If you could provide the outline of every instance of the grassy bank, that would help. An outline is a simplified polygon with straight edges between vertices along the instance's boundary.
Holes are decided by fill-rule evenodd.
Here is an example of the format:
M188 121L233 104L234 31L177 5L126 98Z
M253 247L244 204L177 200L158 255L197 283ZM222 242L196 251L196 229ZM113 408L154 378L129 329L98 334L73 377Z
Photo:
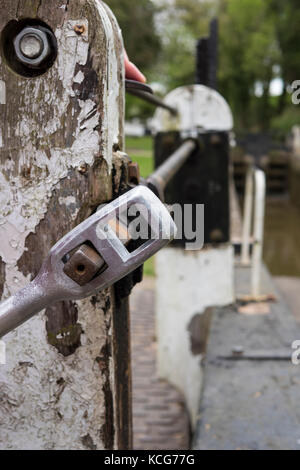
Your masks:
M154 167L153 152L153 139L150 137L141 137L137 138L133 137L126 137L126 151L132 160L138 163L140 168L141 176L145 178L149 176L153 171ZM144 268L144 272L145 276L155 277L155 261L154 257L145 263Z

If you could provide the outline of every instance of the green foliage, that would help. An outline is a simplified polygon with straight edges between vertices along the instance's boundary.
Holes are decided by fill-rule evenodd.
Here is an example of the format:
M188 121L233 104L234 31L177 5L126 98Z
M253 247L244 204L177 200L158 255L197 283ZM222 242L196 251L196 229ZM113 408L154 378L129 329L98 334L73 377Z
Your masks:
M272 119L272 129L276 130L277 131L282 131L286 134L290 132L293 126L296 125L300 126L300 116L299 107L293 105L289 105L281 115L277 116Z
M152 105L142 100L127 93L126 96L126 119L130 120L134 118L138 118L143 121L147 120L147 119L153 115L155 111L155 107Z
M251 105L253 98L255 86L257 82L261 83L263 94L261 101L261 106L254 119L263 127L268 127L270 115L269 89L271 80L274 76L273 69L278 62L279 52L276 41L273 17L269 14L268 5L265 0L222 0L222 13L220 17L220 63L219 76L221 90L231 104L238 126L248 128L251 124Z
M154 162L152 150L153 148L153 141L152 137L141 137L137 138L131 137L126 137L126 149L131 159L139 164L141 176L146 178L153 172L154 168ZM144 275L146 276L155 277L155 258L153 257L147 261L144 266ZM138 151L138 155L136 154Z
M131 60L135 62L137 66L146 71L152 68L157 60L161 46L161 42L160 38L156 32L155 23L155 15L157 8L151 0L139 0L135 2L131 0L107 0L108 4L113 11L118 20L120 26L122 30L126 49Z
M148 136L144 136L146 137L127 137L126 140L126 148L129 149L134 152L137 150L142 151L145 153L151 152L152 154L153 148L153 141L152 137Z
M125 46L130 59L141 69L146 76L151 77L151 70L155 68L158 61L161 48L161 38L156 31L155 22L155 16L158 11L157 7L152 0L138 0L136 3L131 0L107 0L108 4L113 11L117 19L122 30ZM139 116L143 121L153 115L154 110L152 106L127 94L126 99L126 118L131 119Z
M175 0L175 6L177 10L177 14L180 19L193 36L196 39L207 34L208 30L208 22L216 15L218 6L218 1L214 0L198 1L200 0Z
M164 85L167 90L194 82L195 72L195 48L197 38L208 35L210 20L217 15L219 19L220 36L219 47L219 91L225 96L233 110L236 126L241 129L266 130L271 126L286 125L294 120L290 116L296 115L299 107L294 110L288 110L290 99L285 89L281 97L270 97L270 84L275 77L281 77L286 85L300 78L300 56L299 52L300 36L300 7L299 0L175 0L140 0L135 3L130 0L108 0L121 25L129 55L148 76L149 81L156 81ZM127 118L138 117L145 119L153 114L155 108L127 95ZM262 93L257 97L257 86Z
M147 261L144 265L144 276L153 277L155 277L155 257L153 257L148 260Z
M152 157L147 156L143 156L132 154L131 156L132 160L137 162L139 165L142 177L146 178L151 175L152 172L153 174L154 168L154 162Z
M165 43L164 49L155 78L163 82L163 83L169 90L180 86L193 83L195 75L195 42L188 29L182 25L172 25L167 30L164 37Z
M273 15L277 37L281 52L280 64L282 68L282 74L286 83L290 83L299 78L300 74L299 44L300 42L300 11L299 0L268 0L270 14Z
M273 122L280 122L273 119L281 114L287 103L285 89L282 96L277 98L270 96L270 85L274 77L282 77L287 84L300 77L300 56L298 50L300 39L300 15L299 0L203 0L173 0L177 9L171 7L168 18L169 24L165 34L163 51L160 68L163 82L171 88L193 82L195 65L195 40L208 33L209 22L213 16L218 16L220 33L219 50L219 89L231 105L237 127L256 130L267 130ZM256 96L257 86L261 87L261 97Z
M152 137L126 137L126 150L132 160L138 163L140 168L140 172L142 177L146 178L152 173L154 169L153 148L153 141Z
M164 3L165 16L163 22L163 47L157 72L154 79L163 83L168 89L172 89L176 87L193 83L195 79L195 55L196 41L199 37L207 34L209 27L209 20L213 15L216 10L215 1L211 0L204 2L197 0L175 0L174 7L167 2Z

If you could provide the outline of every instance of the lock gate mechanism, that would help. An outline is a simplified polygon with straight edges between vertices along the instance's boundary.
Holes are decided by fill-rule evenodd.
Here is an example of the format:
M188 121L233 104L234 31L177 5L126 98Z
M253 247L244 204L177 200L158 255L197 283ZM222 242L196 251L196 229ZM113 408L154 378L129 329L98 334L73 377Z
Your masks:
M144 186L138 186L101 209L78 226L59 241L50 251L38 275L28 286L0 304L0 338L28 320L34 315L42 310L59 301L70 300L79 300L90 296L112 285L132 272L172 240L176 234L176 227L167 209L151 190ZM130 222L132 218L128 217L128 212L139 214L139 225L146 225L148 236L133 241L138 234L145 233L143 229L133 234Z

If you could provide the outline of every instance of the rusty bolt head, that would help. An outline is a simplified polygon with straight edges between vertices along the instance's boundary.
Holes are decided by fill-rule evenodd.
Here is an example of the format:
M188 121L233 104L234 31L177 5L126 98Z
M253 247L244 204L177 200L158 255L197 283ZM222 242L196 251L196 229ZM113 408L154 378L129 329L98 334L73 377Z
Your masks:
M84 162L80 162L80 163L77 169L78 169L78 172L82 174L86 174L88 169L88 167L86 163Z
M138 163L134 162L130 162L128 166L128 178L130 183L139 184L140 180L140 171Z
M97 274L99 272L104 269L105 263L103 259L96 250L88 245L84 244L74 252L66 263L64 267L64 273L79 285L83 286L89 283Z
M74 30L77 35L81 35L85 33L86 29L85 25L82 25L78 24L74 26Z

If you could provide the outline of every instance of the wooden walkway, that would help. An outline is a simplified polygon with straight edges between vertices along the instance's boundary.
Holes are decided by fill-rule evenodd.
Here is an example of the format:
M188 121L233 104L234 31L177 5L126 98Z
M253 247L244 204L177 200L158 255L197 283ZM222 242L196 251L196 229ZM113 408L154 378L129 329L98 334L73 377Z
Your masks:
M179 392L165 381L159 380L156 370L156 351L154 302L154 279L146 278L141 285L136 286L131 297L131 303L132 355L133 385L133 416L134 450L184 450L189 448L189 421L185 408L183 398Z

